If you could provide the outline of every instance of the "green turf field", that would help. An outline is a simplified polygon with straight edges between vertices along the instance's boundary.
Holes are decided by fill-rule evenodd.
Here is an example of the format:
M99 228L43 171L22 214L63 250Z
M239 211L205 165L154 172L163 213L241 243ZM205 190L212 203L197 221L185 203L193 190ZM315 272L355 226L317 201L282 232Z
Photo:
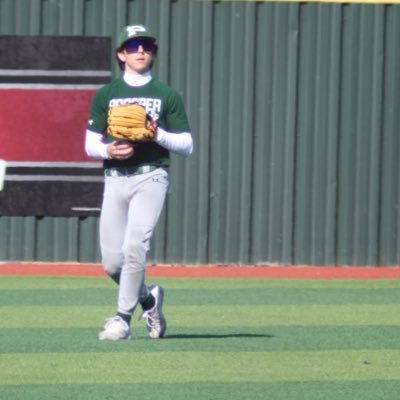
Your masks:
M167 337L162 340L148 340L144 322L133 319L133 341L101 342L95 338L106 318L114 313L116 290L111 281L105 278L85 278L0 276L0 399L14 400L81 399L154 399L251 400L256 399L287 400L359 400L396 400L400 398L400 280L340 281L307 280L151 279L163 285L166 292L164 308L168 323Z

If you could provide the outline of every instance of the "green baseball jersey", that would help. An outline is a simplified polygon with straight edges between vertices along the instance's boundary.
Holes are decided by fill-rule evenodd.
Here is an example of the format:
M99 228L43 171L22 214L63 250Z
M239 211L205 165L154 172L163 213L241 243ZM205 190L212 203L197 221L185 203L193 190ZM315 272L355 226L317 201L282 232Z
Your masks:
M130 86L122 79L116 79L96 91L92 102L87 129L91 131L106 135L107 142L115 140L107 134L107 124L108 112L111 107L120 105L138 103L145 107L147 113L157 122L157 126L169 132L178 134L184 132L190 132L190 127L182 99L178 92L153 77L150 82L143 86L137 87ZM169 151L161 146L154 142L133 142L134 150L133 156L126 160L104 160L104 168L119 167L126 167L144 165L169 166L170 162L170 158Z

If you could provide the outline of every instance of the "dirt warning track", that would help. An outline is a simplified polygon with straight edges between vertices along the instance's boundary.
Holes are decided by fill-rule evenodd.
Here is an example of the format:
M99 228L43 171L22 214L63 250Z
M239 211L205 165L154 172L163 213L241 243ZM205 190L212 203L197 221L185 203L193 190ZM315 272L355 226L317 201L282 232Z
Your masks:
M400 279L400 267L341 267L319 266L253 266L195 265L182 266L178 265L147 266L147 276L152 277L193 278L216 278L249 279L367 279ZM71 263L38 263L0 263L0 275L60 276L77 276L100 277L106 277L101 264Z

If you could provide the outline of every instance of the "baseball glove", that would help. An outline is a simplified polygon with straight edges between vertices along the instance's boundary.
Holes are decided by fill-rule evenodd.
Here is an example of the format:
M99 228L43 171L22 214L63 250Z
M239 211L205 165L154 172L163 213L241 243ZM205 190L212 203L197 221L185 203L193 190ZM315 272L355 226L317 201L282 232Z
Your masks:
M108 124L107 133L117 139L132 141L149 141L153 140L155 132L155 127L150 117L147 115L144 107L138 104L131 104L127 105L115 106L109 109L108 116Z

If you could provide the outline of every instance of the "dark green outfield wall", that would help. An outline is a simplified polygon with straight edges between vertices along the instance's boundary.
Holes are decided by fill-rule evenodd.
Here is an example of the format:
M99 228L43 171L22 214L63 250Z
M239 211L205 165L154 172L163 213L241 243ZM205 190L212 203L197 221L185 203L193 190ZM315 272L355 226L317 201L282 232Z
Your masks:
M159 38L160 48L155 74L178 89L185 98L195 141L195 153L188 159L174 158L168 202L154 240L150 261L157 263L287 264L336 265L399 265L400 131L400 5L246 2L173 0L73 0L0 0L0 34L37 35L98 35L115 37L124 24L142 22L149 25ZM4 217L0 218L0 260L79 261L99 261L97 238L97 218Z

